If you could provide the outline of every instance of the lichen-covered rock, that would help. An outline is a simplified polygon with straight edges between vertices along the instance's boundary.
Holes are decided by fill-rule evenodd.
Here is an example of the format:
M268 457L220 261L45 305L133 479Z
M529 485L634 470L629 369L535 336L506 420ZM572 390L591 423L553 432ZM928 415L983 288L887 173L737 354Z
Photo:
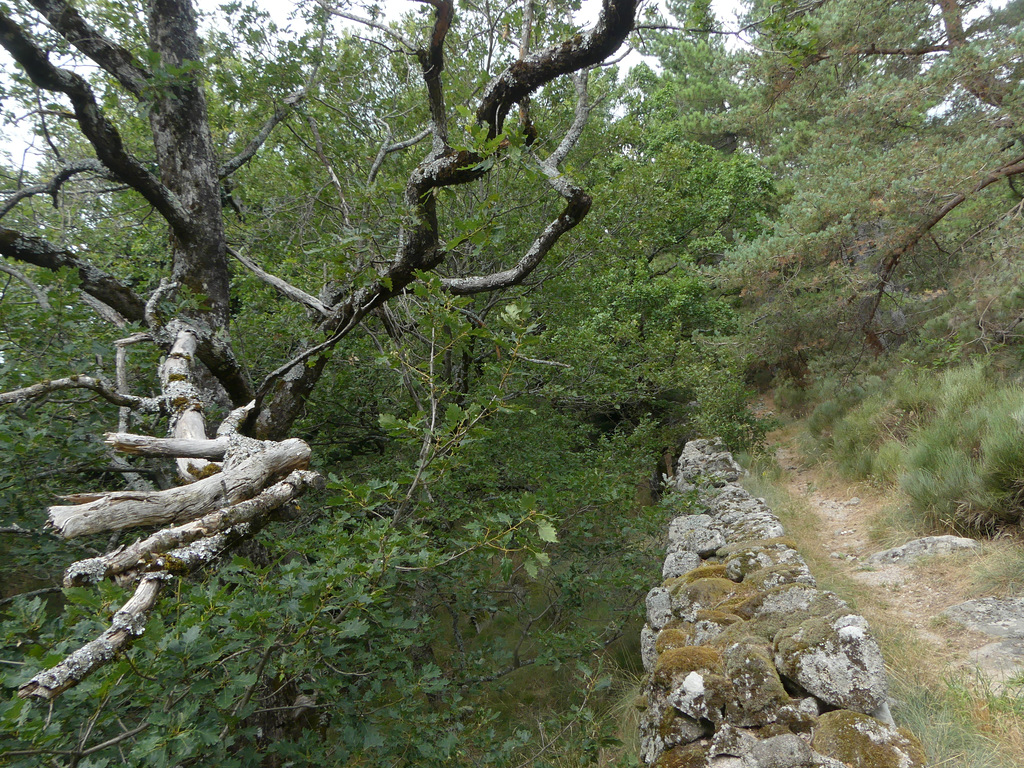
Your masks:
M645 672L650 673L654 668L657 658L656 643L656 639L658 632L652 628L648 623L641 629L640 640L641 659Z
M779 718L779 709L791 702L773 662L771 649L767 646L750 643L735 643L724 650L722 654L725 675L732 683L735 696L726 706L726 720L733 725L745 727L761 726L776 722Z
M662 692L664 702L695 720L705 720L715 724L722 722L725 705L734 695L731 682L723 675L723 662L720 652L707 647L692 646L672 649L660 655L649 683L652 694Z
M837 710L821 715L812 738L812 747L818 752L855 768L924 768L927 764L927 759L920 742L910 734L863 714L846 710Z
M744 541L741 546L729 545L719 550L719 556L724 558L723 562L726 567L726 576L735 581L742 581L749 573L773 566L805 564L803 557L792 547L785 543L776 543Z
M778 518L768 511L747 514L737 521L725 526L725 536L728 541L740 541L750 539L766 539L780 537L785 533L784 528Z
M891 724L880 654L862 618L850 614L846 604L833 593L818 590L803 558L783 535L782 525L766 503L735 483L740 471L720 443L696 441L687 445L676 480L688 489L698 485L698 496L707 513L678 517L671 522L663 585L649 592L647 603L648 622L641 634L641 651L648 676L641 711L641 760L662 768L890 768L890 764L846 762L811 745L812 736L829 746L830 733L818 726L821 709L847 707ZM803 698L791 698L797 690Z
M829 705L870 714L886 708L888 693L883 661L878 645L868 631L866 622L860 615L840 614L806 620L797 626L781 630L775 638L774 658L779 674L796 682L805 690Z
M650 590L646 597L646 608L647 622L654 630L660 630L672 617L672 603L669 590L663 587L655 587Z
M691 626L692 645L703 645L714 644L714 642L726 628L730 627L742 622L742 619L734 614L713 610L701 610L697 612L696 619Z
M640 710L640 751L641 759L648 764L653 762L662 754L676 746L688 744L709 735L711 730L710 724L690 717L678 711L661 697L656 697L652 704L647 698L647 705Z
M790 563L765 567L755 571L748 572L743 581L748 584L756 590L765 591L786 584L803 584L812 587L816 586L816 581L805 563Z
M674 615L685 621L692 622L696 620L698 612L705 610L716 610L735 603L743 603L751 592L750 588L725 578L703 578L690 583L679 583L670 588L671 608ZM728 607L723 610L729 612Z
M686 485L704 479L712 484L736 481L743 473L743 469L734 459L720 439L716 438L712 440L694 440L686 444L678 461L676 479L680 485Z
M774 735L766 735L761 731L756 732L736 727L732 723L723 725L715 735L709 750L712 759L708 764L712 766L729 766L728 757L739 761L736 768L815 768L820 764L818 757L805 741L793 733L785 732Z
M699 566L702 561L700 556L696 552L684 551L679 551L675 552L670 552L666 557L663 568L662 578L667 580L672 578L681 576L691 571Z
M876 553L868 558L868 562L878 565L901 562L905 563L913 561L925 556L934 556L947 555L957 552L970 551L979 552L981 548L980 543L973 539L949 535L924 537L917 539L895 548Z
M822 591L805 584L784 584L755 594L738 606L735 612L743 618L756 619L771 616L791 617L803 615L818 616L845 609L847 604L832 592Z
M707 754L706 747L698 744L691 744L683 746L676 747L662 754L655 764L655 768L704 768L707 764Z
M701 579L712 578L727 578L726 569L725 565L721 563L709 562L701 565L693 569L687 573L679 577L677 583L691 583Z
M668 553L685 552L695 553L703 558L713 555L718 548L726 544L726 539L719 524L711 517L707 515L685 515L676 518L670 523L668 538L669 542Z

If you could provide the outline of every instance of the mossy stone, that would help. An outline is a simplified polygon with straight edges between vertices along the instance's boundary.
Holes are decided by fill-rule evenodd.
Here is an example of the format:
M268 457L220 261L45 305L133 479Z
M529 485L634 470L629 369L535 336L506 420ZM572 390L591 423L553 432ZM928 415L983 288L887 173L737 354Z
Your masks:
M670 595L673 612L681 618L688 620L695 618L698 611L705 610L721 610L732 613L731 606L742 604L752 595L750 588L722 577L700 578L688 584L680 584L670 591Z
M761 591L788 584L802 584L814 587L816 583L807 566L801 563L785 563L759 568L746 573L743 578L743 583L748 584L754 588Z
M693 634L691 629L681 628L664 628L657 636L655 643L655 647L656 653L661 654L669 650L685 647L693 645Z
M725 648L722 654L725 676L731 681L736 696L726 705L726 718L731 724L744 727L763 726L779 720L778 709L790 703L790 698L784 687L773 662L771 649L767 645L759 643L739 642Z
M747 539L728 544L720 548L717 553L720 558L727 559L729 556L740 552L779 547L796 550L797 548L795 541L788 537L775 537L766 539Z
M711 728L710 724L703 723L680 712L673 707L668 706L658 728L658 734L663 744L667 747L693 742L710 734Z
M654 768L705 768L707 760L707 747L697 744L690 744L675 747L662 754L654 765Z
M654 670L651 676L652 682L661 685L671 685L672 678L687 675L692 672L721 674L723 670L723 661L721 653L716 649L705 646L687 646L668 650L659 656Z
M837 710L820 715L812 739L812 747L821 754L838 760L853 768L924 768L927 764L927 758L919 741L909 732L885 724L867 715L847 710Z

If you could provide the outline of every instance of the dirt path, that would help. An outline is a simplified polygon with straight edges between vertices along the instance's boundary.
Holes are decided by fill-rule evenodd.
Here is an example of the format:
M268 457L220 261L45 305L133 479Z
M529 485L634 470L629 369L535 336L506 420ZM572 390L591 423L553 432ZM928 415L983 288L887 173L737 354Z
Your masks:
M912 564L871 565L867 558L885 547L871 540L869 535L874 519L891 500L869 486L845 482L820 466L808 467L795 449L792 431L783 428L771 436L777 462L784 472L780 484L794 500L802 501L821 523L813 527L816 545L823 556L832 559L841 577L857 583L866 594L867 613L881 614L881 619L910 628L933 654L927 663L949 669L979 670L995 684L1020 672L1022 657L1008 657L1002 643L991 635L970 630L942 616L944 610L973 598L969 575L971 555L959 555L931 558Z

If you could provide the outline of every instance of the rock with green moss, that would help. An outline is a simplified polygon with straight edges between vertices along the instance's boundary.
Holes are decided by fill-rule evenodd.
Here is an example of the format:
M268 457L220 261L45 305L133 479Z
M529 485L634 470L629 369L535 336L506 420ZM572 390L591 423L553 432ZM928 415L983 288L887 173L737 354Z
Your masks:
M722 652L724 673L731 682L735 696L726 706L726 719L731 724L744 727L763 726L779 721L779 709L789 704L791 700L783 685L772 659L772 649L766 645L743 642L732 644Z
M654 765L654 768L704 768L707 764L707 752L706 747L698 744L691 744L686 746L676 747L662 754Z
M735 695L731 681L725 676L722 656L717 650L703 646L689 646L667 650L659 656L649 682L649 699L661 695L665 702L691 718L708 721L714 724L722 722L726 705Z
M696 616L696 620L692 623L690 631L693 645L700 645L713 644L725 629L742 622L741 618L731 613L715 610L699 610Z
M913 735L860 713L847 710L837 710L820 715L811 743L816 751L854 768L924 768L927 764L927 759L921 744Z
M877 643L868 631L867 622L860 616L840 612L824 617L813 618L778 633L774 645L774 660L780 675L794 681L805 690L827 704L836 707L855 710L864 714L887 713L888 688L882 656Z
M723 562L726 567L727 577L735 581L743 581L746 575L760 569L779 565L804 564L804 560L800 553L787 543L779 543L780 539L775 539L770 542L744 541L742 545L736 547L728 546L719 550L719 556L724 558Z
M750 587L739 584L725 578L703 578L688 584L682 583L675 585L670 591L672 613L680 619L691 622L696 620L698 612L706 610L723 610L730 612L725 606L731 603L741 603L749 597L752 591Z
M640 713L640 756L645 763L649 764L657 760L659 756L676 746L688 744L710 735L712 730L710 723L692 718L678 711L660 697L654 697L654 701L643 708Z
M678 577L677 583L692 583L699 580L707 578L719 578L728 579L725 565L721 563L705 563Z
M816 586L816 581L805 563L789 563L765 567L746 574L743 582L760 591L765 591L786 584L801 584L813 587Z

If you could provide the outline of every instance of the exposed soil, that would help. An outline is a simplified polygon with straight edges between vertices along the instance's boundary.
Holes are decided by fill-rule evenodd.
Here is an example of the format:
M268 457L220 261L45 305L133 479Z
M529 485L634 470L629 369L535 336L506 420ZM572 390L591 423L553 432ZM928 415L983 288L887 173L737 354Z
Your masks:
M974 597L969 580L970 559L977 555L961 554L925 559L916 563L873 565L866 560L870 555L887 548L869 537L873 520L891 500L870 486L845 482L821 466L808 466L795 448L791 430L780 430L770 436L777 462L784 472L780 484L792 498L806 502L807 508L820 519L820 525L816 526L817 544L825 555L834 560L840 575L860 584L867 594L868 613L878 613L909 628L934 652L930 665L979 671L995 685L1024 669L1024 658L1000 638L968 629L941 615L944 610Z

